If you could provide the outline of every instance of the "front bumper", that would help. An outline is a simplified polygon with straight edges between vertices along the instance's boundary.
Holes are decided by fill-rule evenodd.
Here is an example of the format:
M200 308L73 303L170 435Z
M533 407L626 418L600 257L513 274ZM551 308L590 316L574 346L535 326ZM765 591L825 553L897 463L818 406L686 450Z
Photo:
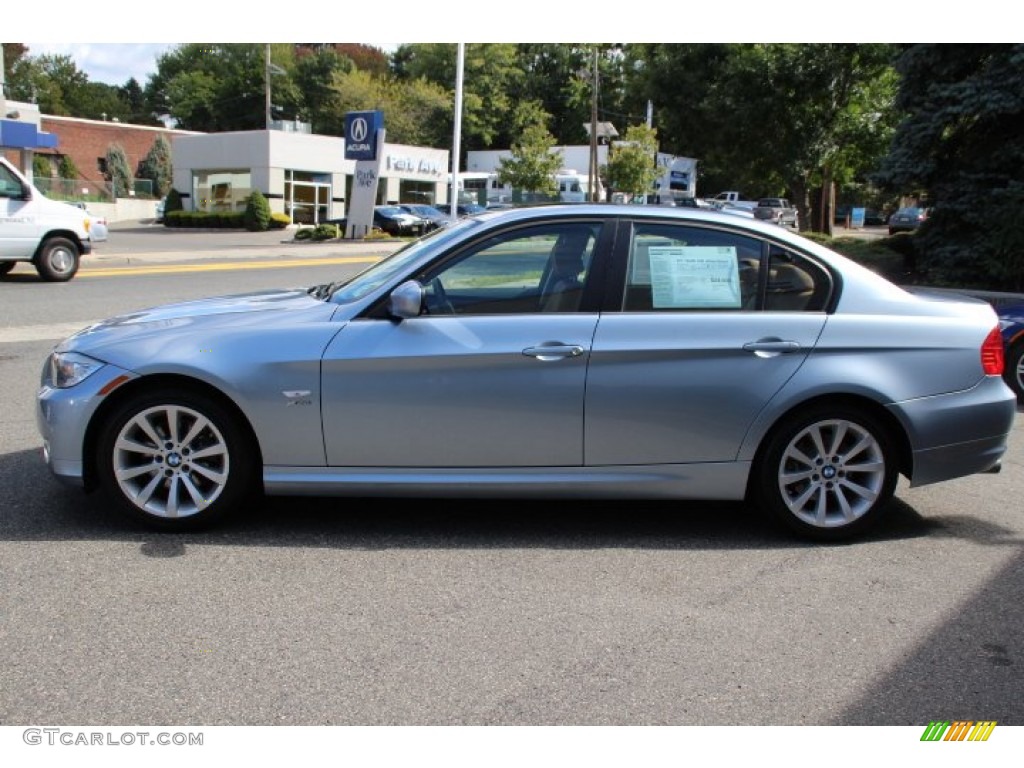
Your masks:
M43 457L52 472L61 480L76 485L84 485L84 452L86 431L93 416L106 396L101 391L119 377L136 378L135 374L112 365L105 365L75 387L60 389L44 384L39 389L36 399L36 416L37 426L43 440Z

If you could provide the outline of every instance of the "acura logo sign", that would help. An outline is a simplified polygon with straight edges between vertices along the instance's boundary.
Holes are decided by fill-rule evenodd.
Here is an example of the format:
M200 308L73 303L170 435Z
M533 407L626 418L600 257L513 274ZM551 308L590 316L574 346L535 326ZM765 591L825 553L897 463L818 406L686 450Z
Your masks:
M345 117L345 158L353 160L377 160L377 145L383 125L383 115L381 111L348 112Z
M351 127L350 140L357 142L363 142L367 138L368 130L366 119L361 117L352 120Z

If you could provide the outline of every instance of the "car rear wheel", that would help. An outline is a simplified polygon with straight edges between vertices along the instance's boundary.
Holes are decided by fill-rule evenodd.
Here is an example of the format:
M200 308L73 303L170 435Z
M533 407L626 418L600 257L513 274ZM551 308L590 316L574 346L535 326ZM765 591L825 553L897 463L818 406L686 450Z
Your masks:
M237 508L252 488L255 471L252 448L247 437L234 415L211 397L186 391L164 390L133 397L124 403L107 419L98 442L98 469L101 486L122 511L152 527L167 530L189 530L207 526Z
M44 242L34 261L35 267L40 277L47 281L54 282L61 282L70 280L76 273L79 267L80 255L77 246L70 240L60 237L53 237Z
M1007 350L1004 368L1004 378L1008 385L1014 392L1019 400L1024 400L1024 342L1020 342Z
M16 262L12 261L0 261L0 276L5 275L12 271L14 267Z
M756 472L760 502L793 531L802 537L817 540L842 540L858 535L875 523L894 493L898 475L891 439L885 426L868 413L855 408L816 406L782 424L769 438Z

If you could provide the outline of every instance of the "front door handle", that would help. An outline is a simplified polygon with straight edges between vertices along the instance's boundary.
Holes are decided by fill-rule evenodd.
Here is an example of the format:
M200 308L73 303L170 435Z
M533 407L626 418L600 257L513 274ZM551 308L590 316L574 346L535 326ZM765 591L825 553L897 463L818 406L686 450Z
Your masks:
M745 343L742 348L746 351L753 352L760 357L772 357L782 354L794 353L800 351L801 346L798 342L789 340L769 339L765 339L754 342Z
M523 355L535 358L544 361L548 361L581 356L584 351L583 347L578 345L553 344L549 345L543 344L538 346L529 347L523 350Z

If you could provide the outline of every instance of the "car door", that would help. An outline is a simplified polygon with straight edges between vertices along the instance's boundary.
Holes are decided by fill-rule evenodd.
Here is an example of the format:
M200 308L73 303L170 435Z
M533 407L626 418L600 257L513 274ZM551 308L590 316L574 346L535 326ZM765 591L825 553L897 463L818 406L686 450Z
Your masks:
M36 206L32 200L22 198L23 186L18 177L0 163L0 257L25 259L35 251L40 235L40 228L35 211Z
M804 362L824 327L831 280L826 270L787 251L726 228L690 224L636 223L622 240L615 294L616 305L602 315L593 342L586 397L585 458L586 465L656 464L733 461L754 418Z
M330 344L323 359L323 422L327 462L333 466L468 468L472 467L579 466L583 464L583 426L586 371L597 317L595 293L601 282L592 278L602 227L599 221L565 221L503 232L480 241L413 276L424 285L424 314L399 322L373 315L349 323ZM582 287L574 302L552 303L550 293L566 283L553 280L553 264L564 259L558 249L571 232L586 231L577 278Z

